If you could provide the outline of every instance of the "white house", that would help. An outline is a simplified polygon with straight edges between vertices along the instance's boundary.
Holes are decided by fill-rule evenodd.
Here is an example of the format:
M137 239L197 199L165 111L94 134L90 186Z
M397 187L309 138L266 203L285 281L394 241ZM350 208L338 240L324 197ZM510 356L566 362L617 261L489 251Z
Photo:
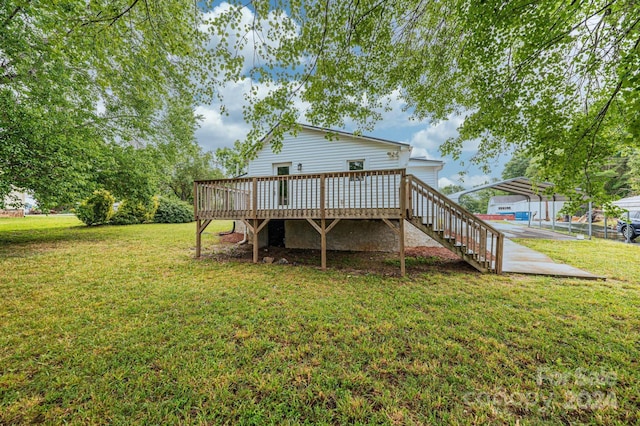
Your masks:
M367 170L379 170L406 169L406 174L411 174L432 187L437 188L438 172L443 168L444 162L422 158L411 158L412 148L410 144L320 128L308 125L300 125L300 130L294 135L290 133L285 134L281 151L273 153L268 135L255 159L249 162L245 177L254 177L307 174ZM327 244L330 250L351 250L396 251L398 246L397 237L382 220L342 220L333 230ZM317 248L319 244L319 235L306 220L273 220L268 224L267 231L261 238L261 245L285 246L289 248ZM281 193L273 195L272 203L292 202L305 189L296 187L294 180L287 188L285 196L281 187L272 191ZM419 230L412 230L409 225L405 244L409 246L438 245ZM238 220L237 229L244 229L242 223ZM397 197L396 193L384 195L390 197Z
M437 187L438 173L443 167L443 162L424 158L410 158L412 148L409 144L365 136L358 136L345 132L324 129L307 125L300 125L301 129L295 136L290 133L285 135L281 152L273 153L268 137L255 159L248 163L247 176L264 176L306 174L341 171L364 170L407 169L407 174L412 174L433 187ZM326 138L330 134L333 140Z

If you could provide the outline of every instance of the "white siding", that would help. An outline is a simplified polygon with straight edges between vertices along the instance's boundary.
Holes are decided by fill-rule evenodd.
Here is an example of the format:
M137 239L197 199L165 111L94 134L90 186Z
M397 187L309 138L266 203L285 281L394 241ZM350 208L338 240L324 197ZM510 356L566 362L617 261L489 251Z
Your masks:
M497 202L491 197L488 204L487 214L500 214L531 211L531 213L538 212L541 207L543 215L546 213L546 205L545 201L540 202L537 198L532 198L530 203L528 200L524 200L509 202ZM555 212L557 216L564 205L564 201L555 201L555 211L554 208L554 201L548 201L548 211L550 216Z
M429 185L435 189L438 189L438 167L422 166L411 166L411 165L407 167L407 174L412 174L425 183Z
M273 153L270 145L266 144L258 154L257 158L249 162L247 176L274 176L273 164L291 162L291 174L303 174L342 171L348 171L347 161L365 159L365 170L379 170L405 168L407 164L409 155L409 147L342 135L336 140L330 141L324 138L325 132L302 128L295 138L290 134L285 135L282 150L277 154ZM398 157L389 156L388 152L397 152L401 147L402 151ZM298 172L298 163L302 163L302 171Z
M407 174L412 174L425 183L438 190L438 173L443 167L443 163L439 161L420 159L409 159L407 169Z

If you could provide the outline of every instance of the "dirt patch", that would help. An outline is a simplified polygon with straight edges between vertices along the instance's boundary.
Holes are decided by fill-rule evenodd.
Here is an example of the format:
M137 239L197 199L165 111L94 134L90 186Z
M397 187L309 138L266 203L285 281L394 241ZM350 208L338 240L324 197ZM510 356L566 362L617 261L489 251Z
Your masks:
M327 251L327 264L328 268L361 275L373 273L388 276L399 276L399 253L374 252ZM411 275L439 271L451 271L475 273L474 269L455 254L444 248L438 247L415 247L405 250L407 274ZM262 263L266 257L268 262L297 266L301 265L316 267L320 267L321 257L320 250L289 249L278 247L268 247L260 249L259 258ZM222 262L234 261L245 262L252 262L253 258L252 246L248 244L240 245L233 243L242 240L243 234L228 234L220 237L220 243L213 247L213 253L203 253L203 257Z

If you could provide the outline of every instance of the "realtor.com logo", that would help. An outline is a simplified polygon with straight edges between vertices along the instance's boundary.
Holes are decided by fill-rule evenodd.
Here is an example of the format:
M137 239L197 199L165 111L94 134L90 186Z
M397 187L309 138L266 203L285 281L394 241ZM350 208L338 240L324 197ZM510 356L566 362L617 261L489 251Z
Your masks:
M613 388L617 382L617 374L609 370L591 370L580 368L570 371L561 371L546 367L538 368L536 376L536 383L539 389L535 391L521 392L502 389L492 392L468 392L463 397L463 401L468 405L521 408L543 412L550 410L565 410L569 411L578 410L594 411L618 408L616 396Z

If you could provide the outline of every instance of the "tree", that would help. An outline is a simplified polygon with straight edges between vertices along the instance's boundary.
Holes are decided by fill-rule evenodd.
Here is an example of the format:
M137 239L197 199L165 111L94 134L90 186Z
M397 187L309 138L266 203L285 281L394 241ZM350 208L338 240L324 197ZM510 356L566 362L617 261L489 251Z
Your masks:
M444 186L439 190L445 195L449 195L454 194L457 192L464 191L464 186L460 185L453 184L445 186Z
M459 200L459 204L472 213L479 213L483 214L487 212L488 202L492 196L501 194L501 192L489 189L485 189L463 195ZM440 191L447 196L465 190L464 186L452 184L442 188Z
M524 151L519 150L515 152L509 161L505 164L504 169L501 176L505 180L520 177L529 177L527 173L530 166L532 160L530 156Z
M200 179L213 179L223 177L222 172L214 166L214 155L210 152L204 152L197 142L195 132L199 125L200 117L195 114L192 104L186 100L173 98L170 101L164 116L158 127L159 130L155 136L156 156L155 160L159 173L159 191L166 195L176 197L182 201L193 202L193 181Z
M629 180L630 189L630 193L636 195L640 194L640 149L633 151L628 158L628 163L629 171L627 175Z
M241 143L237 142L236 143L233 149L228 147L220 148L216 150L215 156L216 160L221 166L224 171L226 176L233 177L241 175L245 172L247 165L247 156L243 155L241 151Z
M243 3L238 1L216 20L213 30L221 41L215 53L225 64L225 78L238 80L249 76L271 88L267 97L255 90L245 117L253 124L244 151L255 154L262 136L274 127L272 142L277 149L284 131L294 128L298 115L293 99L299 98L310 103L306 116L315 125L341 126L350 118L363 130L370 129L380 117L390 95L398 94L417 119L441 120L456 114L466 117L457 136L441 147L442 153L459 157L464 141L478 139L481 147L475 161L482 162L511 148L525 149L536 160L540 178L554 182L559 192L575 196L577 186L593 200L608 198L599 172L610 157L623 148L638 147L640 123L640 25L635 0L595 0L526 2L498 0L473 1L363 0L356 2L308 2L255 0L248 3L257 18L244 24L241 19ZM233 53L253 49L253 61L248 64Z
M113 178L113 169L120 161L136 168L149 163L144 149L134 151L128 147L145 148L157 133L160 119L174 98L194 100L195 86L194 71L200 73L207 62L204 52L205 35L198 29L202 22L202 12L192 4L178 0L103 0L56 2L37 2L25 0L8 0L0 5L0 199L13 186L32 191L41 204L47 206L76 201ZM117 171L141 173L142 169Z

